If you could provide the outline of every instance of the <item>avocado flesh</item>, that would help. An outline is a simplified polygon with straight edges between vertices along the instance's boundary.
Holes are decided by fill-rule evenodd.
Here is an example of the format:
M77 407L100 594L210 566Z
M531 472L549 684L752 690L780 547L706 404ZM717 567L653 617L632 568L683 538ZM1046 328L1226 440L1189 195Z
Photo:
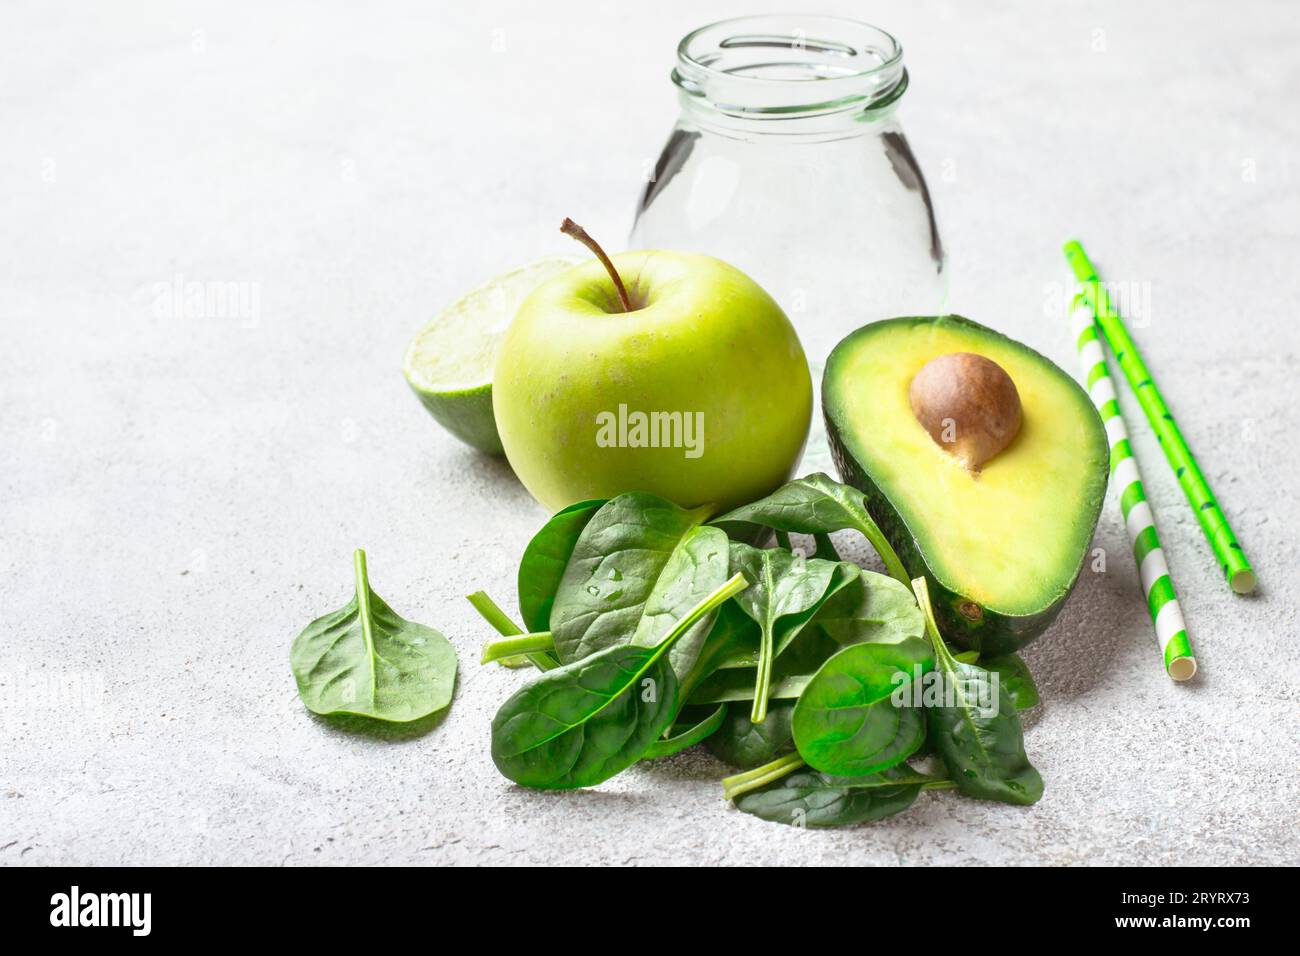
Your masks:
M1109 448L1104 428L1087 394L1074 380L1042 354L959 315L892 319L867 325L844 339L829 357L823 381L823 401L831 445L843 480L866 493L868 508L911 575L928 577L939 623L947 637L990 656L1012 652L1041 634L1054 618L1075 583L1096 526L1109 473ZM952 351L982 354L1001 366L1014 381L1022 403L1022 427L1012 443L973 474L934 441L913 415L907 393L913 376L932 358Z

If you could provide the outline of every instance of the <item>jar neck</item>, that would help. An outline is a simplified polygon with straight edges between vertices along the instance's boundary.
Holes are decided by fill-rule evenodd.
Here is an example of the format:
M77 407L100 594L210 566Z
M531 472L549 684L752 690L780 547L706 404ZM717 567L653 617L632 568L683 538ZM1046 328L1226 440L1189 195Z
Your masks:
M695 31L682 40L672 77L685 110L700 127L743 135L848 135L880 126L890 115L908 85L900 43L883 30L847 19L791 15L743 17L714 24Z

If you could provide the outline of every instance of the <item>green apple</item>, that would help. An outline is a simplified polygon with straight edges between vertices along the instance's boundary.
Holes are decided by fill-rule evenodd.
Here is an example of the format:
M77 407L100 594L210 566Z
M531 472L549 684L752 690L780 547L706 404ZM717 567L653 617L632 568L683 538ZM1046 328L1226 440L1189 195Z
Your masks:
M792 324L774 300L743 272L713 257L675 251L644 251L615 255L612 262L583 234L602 260L579 266L541 284L520 306L499 347L493 380L493 411L508 460L525 487L552 512L583 499L610 497L631 490L652 492L688 508L708 504L722 511L762 497L787 480L801 455L810 424L812 397L808 364Z

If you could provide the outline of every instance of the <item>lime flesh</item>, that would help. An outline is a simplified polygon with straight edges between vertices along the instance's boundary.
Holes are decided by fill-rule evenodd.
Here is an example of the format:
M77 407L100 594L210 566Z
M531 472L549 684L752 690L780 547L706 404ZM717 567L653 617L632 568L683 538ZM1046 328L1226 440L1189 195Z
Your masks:
M442 426L466 443L489 454L500 455L503 451L493 416L491 382L497 345L521 304L536 287L584 260L568 256L551 256L503 274L473 290L443 310L413 338L406 351L403 364L405 378L424 406Z

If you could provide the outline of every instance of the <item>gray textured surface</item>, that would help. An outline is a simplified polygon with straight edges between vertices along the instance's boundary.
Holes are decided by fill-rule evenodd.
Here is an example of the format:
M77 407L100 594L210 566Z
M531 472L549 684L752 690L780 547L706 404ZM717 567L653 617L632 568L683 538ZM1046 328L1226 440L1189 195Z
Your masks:
M914 80L901 114L932 184L953 267L953 308L1023 339L1074 369L1065 323L1044 306L1067 279L1058 246L1071 230L1088 242L1108 278L1151 283L1152 324L1137 334L1262 579L1258 597L1230 598L1148 430L1134 421L1135 439L1203 669L1191 687L1164 678L1113 499L1097 534L1109 571L1086 574L1058 624L1028 655L1046 699L1026 733L1048 791L1027 810L932 794L896 820L835 832L802 832L744 817L722 803L713 760L688 754L577 794L522 793L497 776L487 753L489 717L521 676L474 663L485 630L462 597L479 586L510 599L517 554L543 516L502 465L485 462L440 433L407 391L397 367L406 340L436 307L503 267L564 247L554 223L571 213L601 237L627 234L637 181L676 113L667 71L680 33L735 6L694 2L590 7L471 4L474 12L436 13L433 4L373 4L364 16L337 4L153 4L8 4L0 15L0 356L0 863L716 863L1294 863L1300 860L1296 611L1296 377L1300 20L1282 4L1076 4L1059 11L1023 1L980 15L957 4L875 4L868 15L903 39ZM345 601L353 546L367 547L376 588L401 612L444 629L461 653L461 679L450 717L425 737L383 741L346 734L311 718L298 703L287 665L287 644L308 619ZM168 315L154 288L175 278L259 284L258 321Z

